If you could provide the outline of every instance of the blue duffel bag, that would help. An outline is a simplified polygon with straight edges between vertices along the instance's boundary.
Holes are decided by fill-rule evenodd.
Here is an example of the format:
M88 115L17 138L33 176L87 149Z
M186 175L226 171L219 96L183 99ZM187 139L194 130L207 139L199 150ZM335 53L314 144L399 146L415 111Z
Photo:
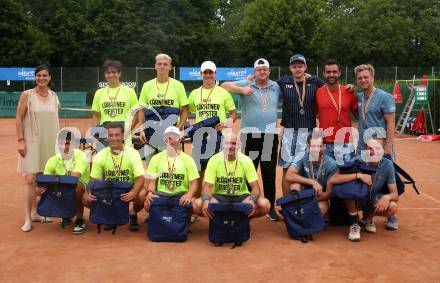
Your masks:
M92 194L96 197L97 200L92 202L90 212L90 219L92 223L97 224L98 232L100 234L101 225L114 225L113 234L116 232L117 225L124 225L128 223L129 215L129 202L125 202L121 200L121 195L130 191L132 187L131 183L123 181L93 181L88 184L88 188Z
M335 185L333 188L332 192L332 196L342 199L345 199L361 201L365 201L368 199L369 191L368 185L358 180L355 180L341 184Z
M338 166L339 173L344 174L353 174L357 173L370 174L370 175L375 173L377 169L369 166L363 161L358 159L353 160L355 161L345 162L344 163L344 164Z
M159 131L159 135L163 135L163 132L167 127L175 125L173 124L166 124L164 121L171 115L175 115L180 116L180 108L161 106L158 107L155 107L144 110L145 121L154 121L152 126L149 127L144 130L146 138L149 140L151 139L156 131Z
M193 137L197 130L198 130L201 128L207 127L214 128L220 123L219 117L215 116L214 116L201 121L190 126L185 129L185 135L192 139L193 141Z
M244 203L236 202L238 203L208 203L208 210L213 213L213 217L209 222L209 240L218 247L226 243L233 243L232 249L238 246L240 246L250 238L250 220L248 215L252 210L252 204Z
M313 241L312 234L320 231L324 229L325 225L323 217L320 211L318 203L316 199L315 190L312 188L307 187L298 192L293 191L276 201L276 204L282 207L281 213L284 217L286 227L288 233L292 238L300 240L304 243L312 239Z
M190 228L190 211L192 206L191 204L183 206L179 205L180 196L162 196L158 197L154 197L150 207L147 233L149 240L156 242L183 242L187 240L187 235Z
M46 190L42 195L37 208L37 213L42 216L49 217L72 218L76 212L76 189L78 182L78 178L74 176L48 175L43 175L36 176L36 181L37 185L46 189Z

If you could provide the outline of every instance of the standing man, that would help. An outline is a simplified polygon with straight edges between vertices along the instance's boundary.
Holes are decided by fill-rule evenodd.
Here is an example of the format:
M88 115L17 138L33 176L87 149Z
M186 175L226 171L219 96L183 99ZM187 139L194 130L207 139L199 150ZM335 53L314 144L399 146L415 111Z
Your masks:
M218 116L220 123L215 126L216 133L215 136L208 133L203 134L200 148L196 144L200 145L200 141L194 140L192 153L200 172L200 179L199 188L201 188L201 181L204 177L204 172L206 168L209 158L220 151L221 139L223 129L232 127L234 122L237 118L237 114L234 102L230 93L221 87L216 86L216 65L211 61L204 61L201 66L201 74L203 82L202 86L192 91L188 99L190 112L195 112L195 122L197 123L212 117ZM212 155L206 156L207 152L212 152L212 148L207 148L215 142L215 147ZM227 118L227 112L229 112L229 118Z
M180 109L179 118L177 121L177 127L182 130L188 116L188 102L184 85L178 80L169 77L169 73L172 68L172 60L170 56L166 54L158 54L155 59L156 78L148 81L143 84L139 99L140 104L146 107L160 107L162 106ZM149 142L145 136L145 133L141 130L140 135L141 140L145 143ZM149 145L154 152L148 156L152 156L160 151L153 146ZM144 116L142 115L141 125L144 123ZM172 125L164 125L163 130ZM157 140L164 140L159 136ZM164 133L155 133L161 136ZM163 121L167 117L161 117Z
M324 139L326 147L326 154L338 162L338 164L344 161L349 161L354 155L354 148L353 141L350 141L352 135L351 130L352 125L351 120L351 112L357 119L358 115L358 101L353 89L349 91L346 86L339 84L339 79L341 74L340 65L336 60L330 59L325 63L323 73L326 84L318 89L316 96L316 106L318 113L319 123L319 127L325 131L326 135ZM337 134L340 129L342 130Z
M375 72L373 66L369 64L364 64L356 67L354 70L356 77L357 83L362 90L363 91L357 94L359 103L359 132L358 155L365 148L366 140L370 138L372 134L377 133L380 138L385 138L384 147L384 156L394 160L394 144L395 122L395 114L396 108L393 96L385 91L374 86L374 80ZM387 217L387 223L391 223L396 227L398 227L398 218L393 214ZM377 128L373 131L369 130L369 128ZM378 129L383 133L379 134L376 129ZM386 136L382 136L384 132ZM398 200L398 195L396 201Z
M368 128L375 127L382 128L386 133L384 149L384 154L393 157L393 150L395 126L395 116L396 106L392 95L374 86L374 78L375 72L373 66L369 64L367 65L363 64L356 67L354 70L356 77L357 83L362 90L363 91L357 94L359 103L359 127L360 131L358 150L365 149L365 139L369 138L365 136L365 133Z
M138 103L137 97L135 91L131 88L120 84L120 78L122 74L122 63L118 61L106 60L103 66L105 77L108 84L106 87L97 90L95 93L92 106L93 113L92 120L92 126L96 127L105 123L115 121L125 123L130 117L130 112L137 107ZM139 111L136 113L138 120L144 114ZM137 128L141 124L137 124L131 128Z
M109 146L100 151L94 158L90 175L90 181L100 180L117 181L125 181L131 183L133 186L129 192L121 195L121 200L127 202L133 201L133 210L130 211L129 222L129 231L139 231L139 226L137 220L137 213L144 207L145 193L142 189L144 184L144 177L145 173L141 158L138 152L132 147L123 145L123 127L120 123L112 122L107 125L108 133ZM85 192L83 199L85 206L90 207L92 201L96 201L96 198L89 192ZM114 227L107 227L108 230Z
M280 221L275 209L276 183L276 172L278 141L277 114L277 108L281 91L277 83L269 79L270 71L269 62L265 59L261 58L254 61L254 79L250 81L246 79L234 82L226 82L222 84L222 87L229 91L236 93L241 94L240 99L242 108L241 131L240 139L244 149L244 154L252 158L256 171L260 163L264 192L264 196L269 200L271 207L268 216L271 221Z
M289 66L292 75L285 75L277 81L281 89L281 97L283 101L281 126L284 127L282 136L281 147L278 163L283 169L283 175L282 182L284 195L289 192L285 179L286 173L291 163L297 159L301 159L303 155L297 156L299 154L303 154L307 143L307 137L316 126L315 96L318 88L324 85L323 81L315 76L306 77L307 66L305 56L298 54L294 54L290 59Z

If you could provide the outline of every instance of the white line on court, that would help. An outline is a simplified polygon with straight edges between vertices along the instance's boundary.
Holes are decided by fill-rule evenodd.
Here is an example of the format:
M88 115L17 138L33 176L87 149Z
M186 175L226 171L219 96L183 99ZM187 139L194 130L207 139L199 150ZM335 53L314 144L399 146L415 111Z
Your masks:
M420 194L428 198L429 199L430 199L438 203L440 203L440 200L437 199L425 193L422 193Z
M394 141L409 140L415 140L418 138L395 138Z

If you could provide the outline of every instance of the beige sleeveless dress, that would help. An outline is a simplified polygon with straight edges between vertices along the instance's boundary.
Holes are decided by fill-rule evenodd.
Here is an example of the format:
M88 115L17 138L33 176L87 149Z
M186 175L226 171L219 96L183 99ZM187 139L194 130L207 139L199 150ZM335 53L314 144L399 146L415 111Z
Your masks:
M44 171L46 161L55 154L55 150L57 134L59 130L59 120L58 115L59 105L59 101L55 92L49 90L49 94L47 98L41 98L35 93L35 89L28 90L29 94L27 104L27 111L23 122L24 132L24 136L27 152L25 157L18 156L18 172L23 175L36 174Z

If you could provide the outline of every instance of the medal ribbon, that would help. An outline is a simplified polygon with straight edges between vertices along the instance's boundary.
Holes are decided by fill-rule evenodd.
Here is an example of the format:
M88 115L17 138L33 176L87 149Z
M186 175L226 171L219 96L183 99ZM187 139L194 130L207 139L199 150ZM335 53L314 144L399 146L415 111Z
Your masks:
M342 105L342 97L341 88L338 84L338 101L339 103L337 104L328 86L326 86L326 89L329 96L338 114L338 122L340 121L340 117Z
M115 173L115 177L119 176L121 169L122 164L124 155L124 150L122 150L120 164L119 162L119 166L116 166L115 159L114 161L113 154L110 152L113 165L113 168ZM116 170L117 169L119 170Z
M67 175L70 176L72 171L73 171L73 167L72 169L74 160L73 158L75 157L72 157L71 160L72 160L69 167L70 167L70 171L68 168L64 159L62 159L62 163L65 169Z
M315 179L313 163L312 161L309 161L309 165L311 173L311 176L314 181L318 182L318 180L322 172L323 161L324 159L322 156L321 159L319 166L318 172L316 178L317 179Z
M157 78L156 77L155 83L156 81L157 95L159 99L160 97L161 103L162 104L163 104L163 100L165 99L167 95L168 89L170 83L170 79L168 77L168 79L165 92L162 98L162 93L161 95L160 91Z
M200 103L203 105L205 105L205 109L208 103L208 100L210 97L215 88L215 86L211 89L206 99L206 102L203 101L203 86L199 89L201 89L200 94Z
M232 189L230 187L230 183L229 172L228 172L226 159L224 159L224 167L228 181L227 180L228 189L227 193L228 195L232 195L233 193ZM236 177L235 176L238 164L238 157L236 157L235 167L233 172L232 174L232 178Z
M263 104L263 109L267 109L268 104L269 100L268 95L268 88L259 88L259 94L261 98L261 100Z
M295 89L297 94L299 98L299 102L301 109L304 109L304 104L306 89L306 80L304 77L303 83L303 87L302 92L300 95L299 88L296 81L294 81Z
M173 161L172 165L170 168L170 163L167 155L167 160L168 176L169 183L170 185L172 181L172 177L174 170L176 161L178 157L178 151L177 154Z
M112 109L114 109L116 104L116 100L119 93L121 87L118 87L116 94L112 99L110 96L109 87L107 87L107 93L108 99L109 99L111 103Z
M366 102L365 101L365 95L362 96L362 112L363 122L363 126L366 127L366 115L368 111L368 107L375 93L376 89L377 88L373 88L372 93L371 92L370 96Z

